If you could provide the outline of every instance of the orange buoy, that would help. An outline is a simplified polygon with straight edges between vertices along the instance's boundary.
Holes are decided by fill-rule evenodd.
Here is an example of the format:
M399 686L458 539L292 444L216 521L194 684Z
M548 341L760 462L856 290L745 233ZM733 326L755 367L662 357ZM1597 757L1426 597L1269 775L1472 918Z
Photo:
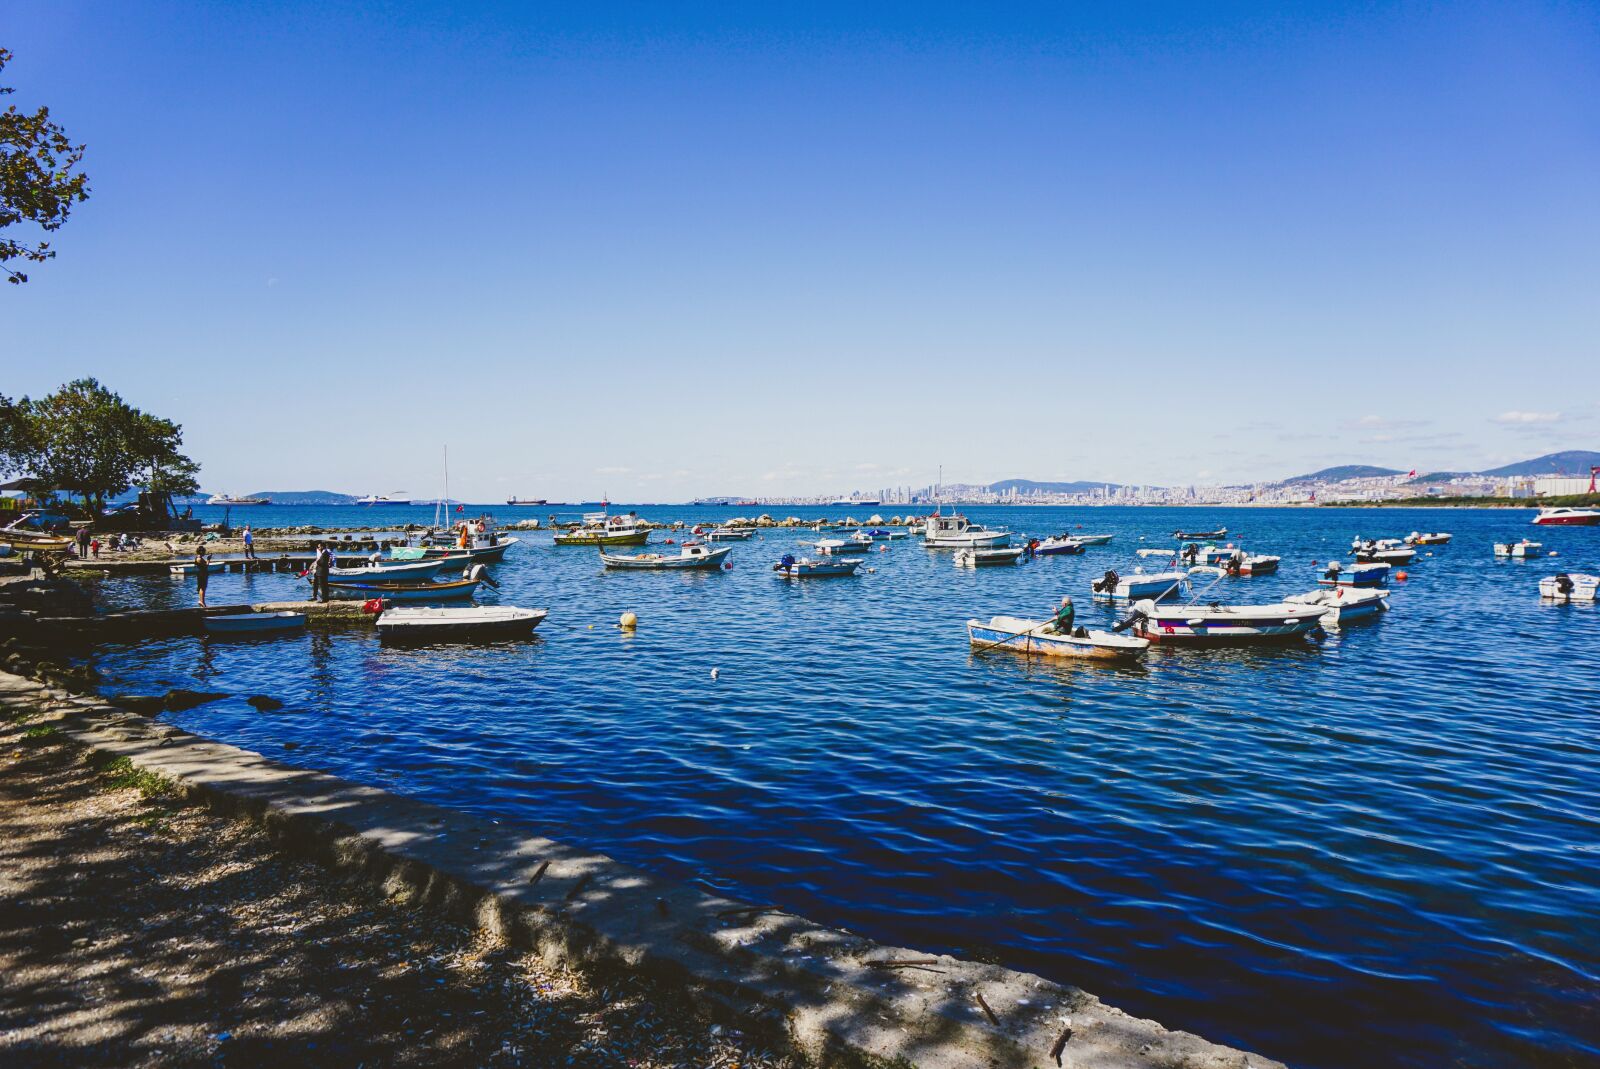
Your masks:
M1402 570L1395 573L1395 578L1399 581L1406 581L1408 578L1408 573Z

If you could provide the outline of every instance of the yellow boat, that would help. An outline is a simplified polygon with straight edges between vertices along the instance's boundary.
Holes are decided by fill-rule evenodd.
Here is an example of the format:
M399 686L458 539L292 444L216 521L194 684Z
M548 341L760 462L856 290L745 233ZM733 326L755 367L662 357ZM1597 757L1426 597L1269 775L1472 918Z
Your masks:
M648 542L649 530L644 528L624 527L608 529L579 529L556 534L554 539L555 545L607 546L643 545Z

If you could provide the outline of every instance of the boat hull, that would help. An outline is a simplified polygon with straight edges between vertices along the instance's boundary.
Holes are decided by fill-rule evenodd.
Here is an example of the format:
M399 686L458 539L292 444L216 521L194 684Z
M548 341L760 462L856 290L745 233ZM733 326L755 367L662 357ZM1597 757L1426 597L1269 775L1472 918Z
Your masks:
M1568 583L1562 584L1560 575L1543 578L1539 584L1540 596L1545 599L1561 602L1585 602L1594 603L1597 599L1597 588L1600 588L1600 577L1581 574L1570 574L1565 577Z
M1030 655L1102 661L1135 661L1149 648L1148 640L1126 637L1101 631L1090 631L1084 638L1041 630L1045 622L997 617L986 623L975 619L966 621L971 646Z
M1579 511L1548 514L1541 514L1535 517L1532 523L1538 526L1593 526L1600 525L1600 511Z
M446 563L443 558L416 562L388 563L359 567L329 569L329 582L345 582L420 583L433 579Z
M1214 609L1209 607L1177 606L1166 608L1151 605L1151 610L1140 615L1134 629L1136 634L1153 642L1180 644L1238 644L1284 642L1302 639L1321 626L1322 613L1310 605L1285 605L1277 612Z
M577 531L557 534L554 539L554 544L564 546L623 546L648 544L649 530L642 530L618 534L611 534L594 531Z
M606 568L622 570L719 570L723 562L732 553L732 546L708 551L704 554L669 556L657 555L621 556L600 552L600 558Z
M1109 603L1117 603L1137 601L1142 599L1167 600L1179 595L1187 578L1187 573L1159 573L1152 576L1123 577L1112 590L1095 589L1095 584L1091 584L1091 600Z
M854 575L864 560L860 558L842 558L834 560L811 562L798 562L794 565L786 567L780 563L774 566L774 571L780 578L795 579L841 577Z
M547 616L546 610L527 610L506 607L478 609L420 608L389 610L379 615L376 625L381 638L386 641L407 642L456 641L528 636Z
M285 611L269 613L243 613L208 616L204 622L206 633L228 635L234 634L247 635L277 633L302 629L306 626L306 616L302 613Z
M363 600L378 599L394 602L425 602L469 599L474 595L482 580L463 579L446 582L429 582L413 584L404 584L373 582L338 582L329 580L329 593L335 598L346 600Z

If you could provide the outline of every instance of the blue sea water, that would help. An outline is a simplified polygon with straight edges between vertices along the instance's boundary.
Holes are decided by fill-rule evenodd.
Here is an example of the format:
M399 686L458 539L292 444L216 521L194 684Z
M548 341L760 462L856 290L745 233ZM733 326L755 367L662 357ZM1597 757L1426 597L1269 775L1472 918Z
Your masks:
M529 533L494 570L502 589L483 600L549 608L551 616L532 641L394 651L360 628L248 643L187 637L102 648L99 663L123 691L183 686L233 695L173 717L183 727L293 762L532 828L677 878L902 944L995 960L1081 986L1129 1012L1308 1067L1600 1065L1600 612L1540 603L1535 582L1559 570L1600 572L1600 529L1530 529L1525 510L1178 509L969 509L975 518L1039 535L1080 528L1116 534L1111 545L1009 568L962 570L915 540L895 542L855 578L784 583L769 565L811 532L773 532L735 547L731 572L606 573L593 549L553 547L548 533ZM1206 599L1259 602L1314 588L1315 562L1337 556L1351 539L1447 528L1455 541L1423 550L1385 618L1298 646L1228 650L1154 649L1141 668L1046 662L969 649L963 621L999 613L1042 616L1066 592L1092 627L1115 619L1087 599L1092 577L1137 566L1136 547L1172 545L1171 531L1222 524L1285 563L1279 576L1222 580ZM259 524L427 522L432 507L233 510ZM214 576L212 602L279 600L305 593L290 575ZM193 585L147 576L104 582L110 604L192 604ZM1494 562L1489 544L1529 534L1561 554L1554 561ZM754 509L641 507L650 519L711 522ZM283 711L261 714L243 700L259 693L287 702ZM642 618L632 635L614 626L625 609ZM500 519L557 511L497 507Z

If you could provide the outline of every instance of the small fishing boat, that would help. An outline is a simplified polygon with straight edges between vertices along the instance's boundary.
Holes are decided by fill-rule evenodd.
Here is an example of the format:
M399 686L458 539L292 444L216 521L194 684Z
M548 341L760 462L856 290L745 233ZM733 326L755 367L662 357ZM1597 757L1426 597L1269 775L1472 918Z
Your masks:
M993 530L974 524L966 517L958 513L946 515L936 515L928 518L923 542L927 548L1001 548L1009 545L1011 534L1008 530L1000 529Z
M1378 617L1389 609L1387 589L1339 587L1289 596L1284 599L1286 604L1305 605L1322 611L1322 621L1326 627L1356 620Z
M854 574L860 565L864 563L864 558L841 558L830 560L812 560L808 558L797 558L787 554L772 569L782 578L800 578L845 576Z
M458 535L447 532L441 535L424 536L412 545L390 548L388 558L399 561L409 561L439 559L451 564L473 562L500 562L511 546L519 543L520 539L514 536L501 536L491 530L484 533L471 533L464 547Z
M1044 539L1031 547L1036 556L1066 555L1080 555L1086 552L1086 543L1073 537L1063 534Z
M1174 531L1172 537L1176 539L1188 541L1200 541L1225 538L1228 532L1228 528L1224 527L1212 531L1194 532Z
M887 533L886 537L890 540L903 540L909 537L907 530L902 530L890 529Z
M375 581L391 583L415 583L431 580L447 563L442 559L408 562L380 561L358 566L331 568L328 573L330 581Z
M1560 573L1540 580L1539 589L1542 598L1566 602L1593 602L1597 600L1597 586L1600 586L1600 576L1577 573Z
M1238 563L1236 574L1243 576L1257 576L1277 573L1281 564L1281 557L1275 555L1261 554L1248 555Z
M711 548L697 542L682 543L679 553L672 555L657 554L621 555L610 554L601 549L600 558L605 567L628 570L670 570L719 569L724 559L732 552L733 547Z
M1025 551L1021 546L1010 548L965 548L957 550L954 556L954 564L959 567L973 567L991 565L1005 565L1018 563Z
M1154 557L1170 560L1174 559L1179 556L1180 551L1175 549L1145 548L1140 548L1135 551L1138 556L1144 558L1150 558Z
M468 599L474 595L479 585L486 583L491 586L497 586L482 564L474 564L464 572L461 579L415 583L398 583L379 580L369 581L336 581L329 579L329 594L335 598L364 600L379 599L386 602L415 602Z
M185 576L196 575L200 567L192 562L173 564L169 569L170 574L174 576ZM212 559L207 561L206 570L208 574L220 572L226 568L226 562Z
M887 541L895 537L894 533L887 529L881 528L874 528L859 533L863 533L873 541Z
M423 641L514 637L530 634L548 615L547 610L502 606L478 606L474 607L406 607L381 610L376 621L376 627L381 638L389 640Z
M1318 580L1319 585L1345 587L1366 587L1379 586L1386 583L1392 567L1386 563L1360 563L1346 565L1338 561L1331 561Z
M1310 605L1283 603L1268 605L1160 605L1152 600L1140 600L1133 607L1132 621L1135 634L1151 641L1185 644L1212 644L1287 641L1305 636L1320 627L1322 612Z
M1113 540L1114 534L1088 534L1086 535L1078 535L1072 536L1078 541L1087 546L1103 545L1108 544Z
M1160 600L1177 596L1188 579L1188 573L1181 571L1171 571L1147 574L1140 571L1128 576L1120 576L1115 570L1108 570L1101 578L1091 583L1091 595L1093 600L1112 603L1136 601L1142 599Z
M844 540L858 552L870 552L874 543L873 536L863 531L855 531Z
M755 534L755 530L750 528L743 528L721 527L706 531L700 536L709 541L729 541L748 540Z
M1544 556L1542 544L1527 539L1523 539L1515 543L1495 543L1493 549L1495 558L1512 559L1533 559Z
M1447 544L1452 540L1452 535L1446 532L1428 533L1413 532L1402 540L1405 544L1414 546Z
M569 531L559 532L554 536L554 544L559 545L611 546L620 545L646 545L649 538L649 529L640 525L638 519L631 514L624 516L611 516L602 512L584 515L584 526Z
M1600 525L1600 510L1584 508L1562 507L1542 508L1531 522L1536 525L1561 526L1591 526Z
M1363 540L1358 538L1352 542L1351 551L1357 561L1363 563L1386 563L1392 565L1403 565L1411 563L1416 555L1416 550L1400 539L1391 539Z
M822 556L833 556L858 555L864 552L863 547L848 539L821 538L811 542L802 542L801 545L809 545L816 549Z
M1052 630L1053 622L994 615L986 622L975 619L966 621L970 645L984 649L1001 649L1019 653L1100 660L1126 661L1138 659L1149 648L1150 640L1099 630L1078 629L1069 634Z
M251 635L290 631L304 628L307 620L305 614L291 611L273 612L252 612L212 615L205 617L204 626L207 633L224 635L247 634Z

